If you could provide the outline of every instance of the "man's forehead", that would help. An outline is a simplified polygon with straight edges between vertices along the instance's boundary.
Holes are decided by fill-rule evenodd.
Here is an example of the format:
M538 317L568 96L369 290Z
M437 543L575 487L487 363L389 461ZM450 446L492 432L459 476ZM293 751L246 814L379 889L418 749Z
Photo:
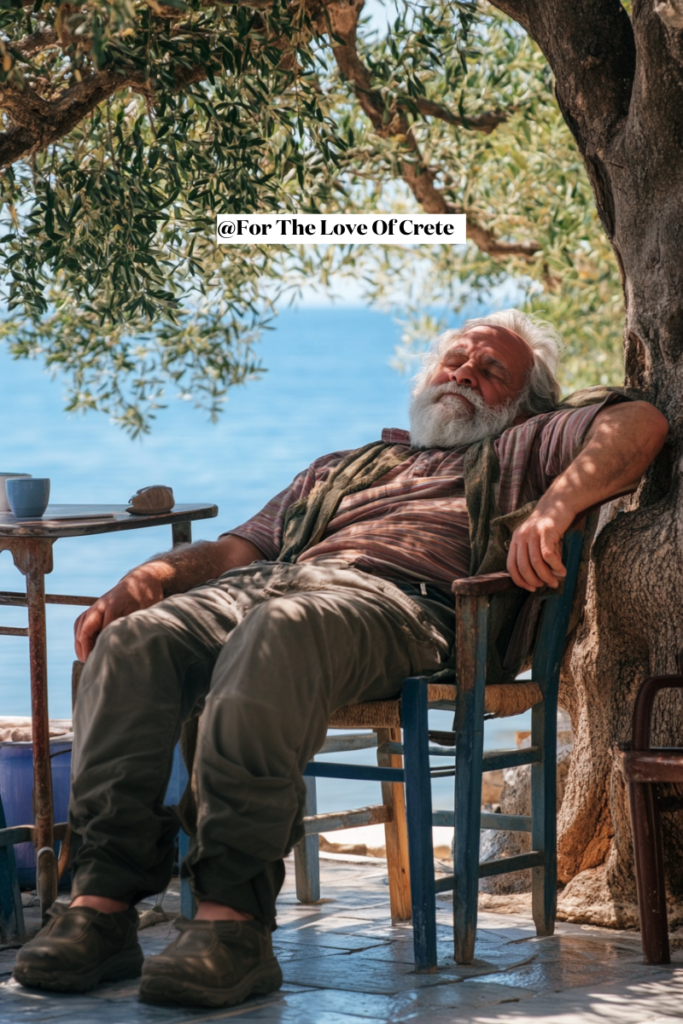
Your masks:
M488 349L483 345L478 347L478 356L479 362L485 365L499 368L506 376L510 375L505 361L494 354L494 351ZM456 357L461 356L467 359L471 356L471 349L459 343L454 343L447 351L444 356L444 360Z
M533 353L528 343L515 332L497 325L479 325L463 333L448 347L443 357L444 361L452 356L479 354L488 362L499 362L506 367L516 364L533 363Z

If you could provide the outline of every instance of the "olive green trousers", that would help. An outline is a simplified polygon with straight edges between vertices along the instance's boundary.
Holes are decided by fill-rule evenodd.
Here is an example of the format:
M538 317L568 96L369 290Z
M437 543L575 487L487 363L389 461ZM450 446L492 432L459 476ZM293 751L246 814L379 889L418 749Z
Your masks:
M323 744L330 714L344 704L391 697L399 692L404 676L436 670L446 659L453 641L453 612L440 601L406 593L397 585L334 561L298 564L259 562L112 623L102 632L82 673L75 713L70 823L82 839L74 870L73 895L95 894L133 902L164 890L171 878L178 818L163 802L182 724L201 714L195 761L197 828L184 868L197 899L214 899L274 925L276 897L284 877L283 858L303 835L304 784L301 772Z

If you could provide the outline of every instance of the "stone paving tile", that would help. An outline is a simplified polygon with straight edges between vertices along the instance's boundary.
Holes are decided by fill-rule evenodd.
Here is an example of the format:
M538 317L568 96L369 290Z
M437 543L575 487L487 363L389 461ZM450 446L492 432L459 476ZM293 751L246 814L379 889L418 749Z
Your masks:
M141 1003L137 1000L138 983L124 982L117 985L104 986L95 994L78 995L72 994L43 993L27 990L12 981L0 986L0 1024L21 1024L25 1022L65 1022L76 1024L182 1024L226 1019L236 1013L261 1012L279 1004L288 989L267 997L251 999L240 1007L233 1010L195 1010L178 1007L157 1007ZM298 988L289 991L301 992Z
M506 1006L533 998L535 993L532 989L498 984L487 980L485 984L474 984L475 979L466 981L456 986L449 985L436 987L420 993L418 1012L432 1019L432 1013L447 1008L462 1010L468 1008L477 1008L494 1004Z
M438 943L437 950L439 970L443 969L464 979L506 971L521 970L535 959L536 951L502 946L496 949L482 948L475 949L475 960L467 965L454 963L452 942ZM414 957L412 943L392 943L385 948L374 948L367 951L365 956L370 960L380 960L397 964L402 964L413 969Z
M322 913L309 915L305 918L298 918L286 920L278 919L278 927L275 934L284 934L305 929L314 926L321 931L325 930L339 932L362 932L370 930L376 931L378 927L376 920L374 925L370 923L366 924L362 921L348 913L347 908L339 908L338 913L330 914ZM391 928L390 920L384 926L388 932Z
M305 947L307 955L313 954L315 948L330 949L352 952L358 952L376 947L387 945L388 940L363 935L332 932L334 931L321 932L312 929L304 932L300 932L281 934L279 929L273 937L273 943L278 955L280 951L288 951L294 948Z
M643 967L641 954L629 948L621 950L602 942L597 942L587 937L583 938L558 935L541 939L531 939L513 946L528 953L529 959L518 967L511 964L498 973L488 975L486 981L554 992L592 984L607 985L634 977L634 971Z
M489 915L480 914L477 931L477 939L487 935L497 940L506 942L523 941L536 936L536 930L532 922L523 923L516 920L511 924L510 919L500 921L497 917L491 920Z
M534 925L527 917L481 912L474 964L463 966L454 964L451 898L437 902L439 969L435 974L419 975L414 970L411 924L391 925L385 869L371 865L321 861L323 901L311 907L295 902L292 865L278 908L279 927L273 938L287 980L281 991L226 1010L194 1010L145 1006L137 1001L137 980L108 985L86 995L61 995L25 990L8 979L16 951L0 951L0 1024L188 1024L238 1019L259 1024L437 1024L607 1024L683 1024L683 950L674 955L679 964L664 969L643 964L638 934L559 923L555 937L536 939ZM163 949L174 933L171 920L141 930L140 941L147 955ZM170 915L179 910L179 888L175 880L163 903Z
M363 1017L342 1012L328 1011L321 1011L314 1005L307 1009L299 1007L294 1010L281 1006L274 1006L260 1010L240 1015L239 1020L252 1021L257 1024L391 1024L390 1018Z
M348 955L349 951L343 948L337 948L325 946L312 946L308 944L303 944L297 945L293 944L287 947L282 945L275 948L275 953L278 960L281 965L292 962L297 962L303 960L311 960L319 957L336 956L343 956Z
M353 993L338 989L315 990L302 993L288 993L284 996L278 1009L286 1009L294 1014L332 1013L343 1014L362 1018L366 1024L368 1020L385 1020L396 1021L407 1019L418 1010L421 997L416 991L410 991L393 995L359 992Z
M480 1012L464 1011L457 1020L471 1024L542 1024L604 1024L651 1024L675 1021L679 1024L683 1016L683 973L679 969L677 978L670 973L664 982L648 979L610 986L584 987L560 993L542 993L515 1006L504 1005L489 1007ZM440 1020L430 1015L430 1024L443 1024Z
M9 975L10 975L13 969L17 952L17 948L9 948L0 951L0 980Z
M344 904L344 915L358 922L362 922L366 921L372 924L383 923L387 926L391 926L391 918L388 904L384 901L375 905L369 905L365 904L356 906L351 906ZM334 916L332 911L329 916Z
M436 985L459 982L459 974L453 963L446 965L436 973L426 974L416 974L412 964L385 962L380 965L364 952L340 957L317 958L313 961L298 961L293 964L285 964L283 970L284 976L288 980L318 988L391 995L412 990L419 990Z
M60 998L50 994L27 992L11 980L0 985L0 1024L19 1024L19 1022L66 1021L77 1018L78 1014L88 1008L94 1022L99 1016L96 1001L82 997L66 997Z

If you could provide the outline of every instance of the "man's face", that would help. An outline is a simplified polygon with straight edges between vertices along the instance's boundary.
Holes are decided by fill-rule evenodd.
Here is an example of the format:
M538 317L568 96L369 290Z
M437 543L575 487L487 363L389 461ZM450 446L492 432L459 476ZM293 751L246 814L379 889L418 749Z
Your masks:
M533 364L533 355L530 346L519 336L505 328L485 325L473 328L461 336L446 352L439 366L428 382L428 387L452 382L479 395L487 406L499 408L519 396L524 388ZM474 409L473 405L466 396L458 396L458 400Z
M453 447L469 443L499 433L514 421L533 363L532 349L520 336L502 327L482 325L471 329L457 339L444 354L438 367L419 392L413 395L410 409L411 441L417 447Z

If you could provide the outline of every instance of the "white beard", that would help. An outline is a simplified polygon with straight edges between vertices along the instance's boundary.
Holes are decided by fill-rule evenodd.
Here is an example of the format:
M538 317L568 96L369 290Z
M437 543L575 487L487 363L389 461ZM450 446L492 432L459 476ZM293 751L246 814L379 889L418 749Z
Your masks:
M451 448L473 443L487 436L497 435L513 423L524 397L520 396L499 407L489 407L481 396L470 388L453 383L446 383L441 385L427 386L412 396L409 410L411 446L421 448ZM448 394L464 396L474 409L459 399L440 398Z

